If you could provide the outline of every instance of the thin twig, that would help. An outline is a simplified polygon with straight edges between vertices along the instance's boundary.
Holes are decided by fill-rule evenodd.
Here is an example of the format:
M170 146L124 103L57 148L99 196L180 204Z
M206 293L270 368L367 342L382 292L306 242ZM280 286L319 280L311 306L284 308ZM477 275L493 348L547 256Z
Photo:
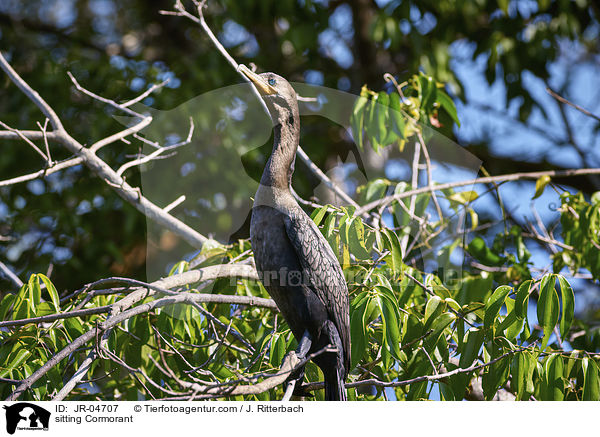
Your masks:
M0 121L0 126L7 130L14 133L27 143L30 147L34 149L34 151L40 155L49 166L51 163L49 156L47 156L32 142L28 137L24 135L17 129L15 129Z
M2 271L8 279L12 281L19 288L23 286L23 281L14 273L2 262L0 260L0 271Z
M129 115L136 117L145 118L143 115L136 112L112 100L98 95L80 85L76 79L70 71L67 71L67 74L73 83L77 90L86 95L96 100L109 105L124 112Z
M415 189L418 185L419 168L421 144L416 142L414 144L414 150L412 166L412 171L411 188ZM417 194L410 195L409 214L410 216L414 216L416 205L416 198ZM408 243L409 237L409 233L405 233L402 237L401 242L402 256L404 257ZM361 210L362 213L363 207L357 210L357 211ZM365 209L364 212L369 211ZM359 215L358 211L356 214Z
M433 182L432 173L431 168L432 170L431 162L426 144L422 135L421 130L417 130L417 136L422 148L426 164L427 181L427 185L431 188L433 188ZM434 190L432 189L431 193L439 219L439 220L443 220L443 215L436 195Z
M83 160L80 158L71 158L64 161L54 162L52 166L32 173L1 181L0 182L0 187L12 185L25 182L32 180L37 179L41 177L44 178L49 175L55 173L64 169L73 167L82 164Z
M564 103L572 107L586 115L598 121L600 121L600 117L592 113L578 105L572 102L561 96L552 90L551 88L547 87L546 90L551 96L560 102Z
M488 362L481 364L475 364L467 368L458 368L448 372L431 375L425 375L406 380L398 381L382 381L375 378L351 382L345 384L346 388L351 388L363 386L390 387L399 387L413 384L425 381L436 381L448 378L460 374L474 372L492 365L505 358L529 348L523 347L508 352ZM318 382L320 383L309 383L302 386L307 391L312 391L323 388L325 384Z
M126 102L120 104L120 107L125 108L126 108L142 100L146 97L162 87L167 84L170 80L170 78L168 78L162 82L158 84L154 84L140 95Z
M164 146L157 149L150 154L138 158L134 160L128 162L122 165L117 171L117 175L121 176L126 170L132 167L138 166L156 159L162 154L169 151L177 149L190 143L191 141L194 130L194 125L193 120L190 116L190 126L187 138L184 140L174 144L168 146Z
M46 118L43 127L38 121L37 124L41 131L43 135L44 142L46 150L47 158L48 162L48 166L52 166L53 162L51 156L48 142L47 131L47 127L49 120L50 119Z

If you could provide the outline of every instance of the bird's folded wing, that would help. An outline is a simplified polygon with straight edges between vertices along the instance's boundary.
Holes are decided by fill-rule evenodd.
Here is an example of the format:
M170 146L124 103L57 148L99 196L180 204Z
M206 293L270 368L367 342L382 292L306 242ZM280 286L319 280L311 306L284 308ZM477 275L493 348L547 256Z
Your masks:
M296 215L284 219L287 235L298 256L301 265L307 277L311 283L311 289L315 291L326 307L329 315L338 330L343 343L346 372L349 372L350 348L350 339L349 300L346 282L338 261L333 251L314 223L306 214L302 211Z

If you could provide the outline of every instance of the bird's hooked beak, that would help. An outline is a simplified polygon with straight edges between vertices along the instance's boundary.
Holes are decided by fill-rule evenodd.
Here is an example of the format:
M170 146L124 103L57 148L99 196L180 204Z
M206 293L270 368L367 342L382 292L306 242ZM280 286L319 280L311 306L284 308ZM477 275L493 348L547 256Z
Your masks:
M240 64L238 68L256 87L262 96L268 95L277 94L277 90L272 86L268 84L266 80L251 70L243 64Z

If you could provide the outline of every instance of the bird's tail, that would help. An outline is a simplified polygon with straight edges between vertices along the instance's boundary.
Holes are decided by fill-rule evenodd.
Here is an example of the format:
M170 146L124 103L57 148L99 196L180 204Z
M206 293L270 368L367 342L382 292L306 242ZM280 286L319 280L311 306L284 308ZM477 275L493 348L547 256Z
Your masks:
M347 399L346 389L345 387L343 375L340 374L341 369L339 367L335 367L328 372L324 372L325 398L326 401L346 401Z

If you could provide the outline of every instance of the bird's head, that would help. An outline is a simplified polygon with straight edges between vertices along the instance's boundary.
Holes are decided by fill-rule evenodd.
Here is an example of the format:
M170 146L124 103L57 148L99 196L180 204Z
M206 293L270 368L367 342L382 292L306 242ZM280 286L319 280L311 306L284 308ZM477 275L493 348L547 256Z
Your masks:
M273 118L277 119L288 112L297 113L298 109L297 96L295 91L288 81L276 74L271 72L267 72L259 74L255 73L243 64L238 68L255 86L266 103Z

